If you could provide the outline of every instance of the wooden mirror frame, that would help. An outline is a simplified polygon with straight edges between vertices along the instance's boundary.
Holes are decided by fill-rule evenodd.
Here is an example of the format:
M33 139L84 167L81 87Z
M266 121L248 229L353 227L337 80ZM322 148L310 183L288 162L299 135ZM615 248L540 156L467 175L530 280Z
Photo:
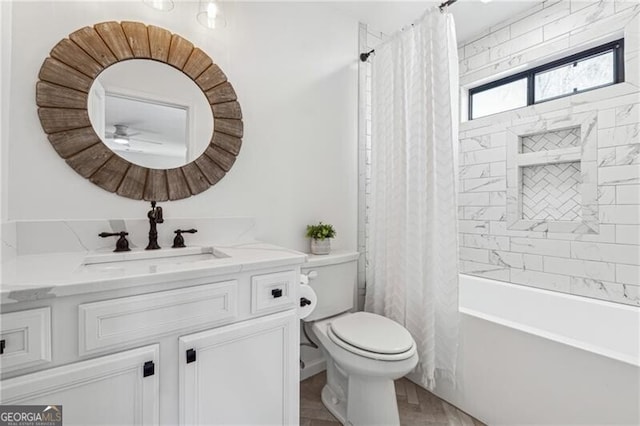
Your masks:
M202 192L218 182L232 167L241 147L243 132L242 112L235 92L224 73L207 54L182 37L162 28L137 22L115 22L111 21L77 30L55 45L41 67L36 88L36 101L41 124L50 142L59 155L80 175L106 190L128 198L161 201L182 199ZM149 168L135 165L114 153L106 146L95 132L89 119L87 108L88 93L96 77L106 68L116 63L134 59L150 59L170 65L184 73L200 87L211 106L214 124L214 130L209 145L199 158L181 167L166 170Z

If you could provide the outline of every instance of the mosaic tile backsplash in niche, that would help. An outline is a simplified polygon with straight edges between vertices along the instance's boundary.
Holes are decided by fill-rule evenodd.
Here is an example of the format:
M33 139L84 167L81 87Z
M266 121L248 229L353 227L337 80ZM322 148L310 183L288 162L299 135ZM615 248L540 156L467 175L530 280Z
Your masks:
M562 148L575 147L579 146L580 138L580 128L578 127L568 129L542 133L521 138L521 152L523 153L545 151Z
M582 210L580 189L581 175L579 162L570 162L537 166L523 167L522 172L522 211L523 219L532 220L576 221L580 219Z

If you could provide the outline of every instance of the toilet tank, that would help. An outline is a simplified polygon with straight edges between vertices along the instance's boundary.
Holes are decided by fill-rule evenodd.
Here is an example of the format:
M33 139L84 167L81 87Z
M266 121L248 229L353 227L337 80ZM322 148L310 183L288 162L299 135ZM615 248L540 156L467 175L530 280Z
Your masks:
M304 321L312 321L322 319L354 309L357 298L357 261L360 253L351 251L334 251L328 255L309 255L307 263L302 265L301 273L309 276L309 284L314 290L317 296L317 304L314 310Z

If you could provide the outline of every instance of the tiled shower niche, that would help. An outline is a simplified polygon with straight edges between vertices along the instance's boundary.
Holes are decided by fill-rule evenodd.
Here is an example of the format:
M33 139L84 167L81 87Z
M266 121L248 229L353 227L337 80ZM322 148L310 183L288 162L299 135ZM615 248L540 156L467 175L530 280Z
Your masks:
M563 148L580 147L580 127L575 127L570 129L551 131L533 135L525 136L521 138L521 153L527 153L553 150Z
M522 197L522 219L536 221L577 221L581 219L581 212L582 206L580 188L581 180L580 161L533 166L521 167ZM529 153L579 147L580 137L580 127L570 129L553 131L521 137L521 153Z
M507 154L507 214L508 228L514 230L572 233L598 233L597 178L596 150L597 140L597 120L594 114L555 121L542 121L508 129Z
M540 221L548 220L561 221L576 221L581 219L581 196L580 192L581 174L579 162L570 162L539 166L522 167L522 218L527 220Z

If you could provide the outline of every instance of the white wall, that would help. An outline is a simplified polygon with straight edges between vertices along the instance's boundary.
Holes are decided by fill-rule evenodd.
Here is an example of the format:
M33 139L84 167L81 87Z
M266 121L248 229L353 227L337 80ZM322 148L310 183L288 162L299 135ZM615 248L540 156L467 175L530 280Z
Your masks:
M333 12L331 6L317 3L225 3L228 20L228 28L213 32L196 23L197 2L176 2L175 9L168 13L152 10L141 2L49 2L17 2L13 4L11 41L2 38L3 48L13 48L11 66L11 125L9 141L10 159L7 219L84 219L145 217L147 204L108 193L80 177L59 158L48 142L38 120L35 102L35 85L39 68L53 46L61 39L81 27L109 20L133 20L164 27L185 37L204 50L221 66L236 90L244 115L245 133L242 149L234 167L222 181L204 193L185 200L165 203L165 217L205 217L252 216L257 218L256 236L260 239L305 251L309 245L303 235L305 224L320 220L334 224L338 232L334 247L356 248L357 192L357 21Z
M12 4L7 2L2 2L0 5L0 37L3 41L0 45L0 194L0 222L8 216L8 206L7 202L8 184L8 155L9 117L8 113L10 104L10 82L11 70L10 66L11 44L4 41L11 41L11 16Z
M8 113L10 104L10 61L11 47L9 42L11 39L11 3L5 2L0 2L0 39L3 41L0 44L0 242L0 260L4 259L7 254L8 247L5 246L3 235L7 228L1 225L4 220L8 217L8 157L9 119Z

